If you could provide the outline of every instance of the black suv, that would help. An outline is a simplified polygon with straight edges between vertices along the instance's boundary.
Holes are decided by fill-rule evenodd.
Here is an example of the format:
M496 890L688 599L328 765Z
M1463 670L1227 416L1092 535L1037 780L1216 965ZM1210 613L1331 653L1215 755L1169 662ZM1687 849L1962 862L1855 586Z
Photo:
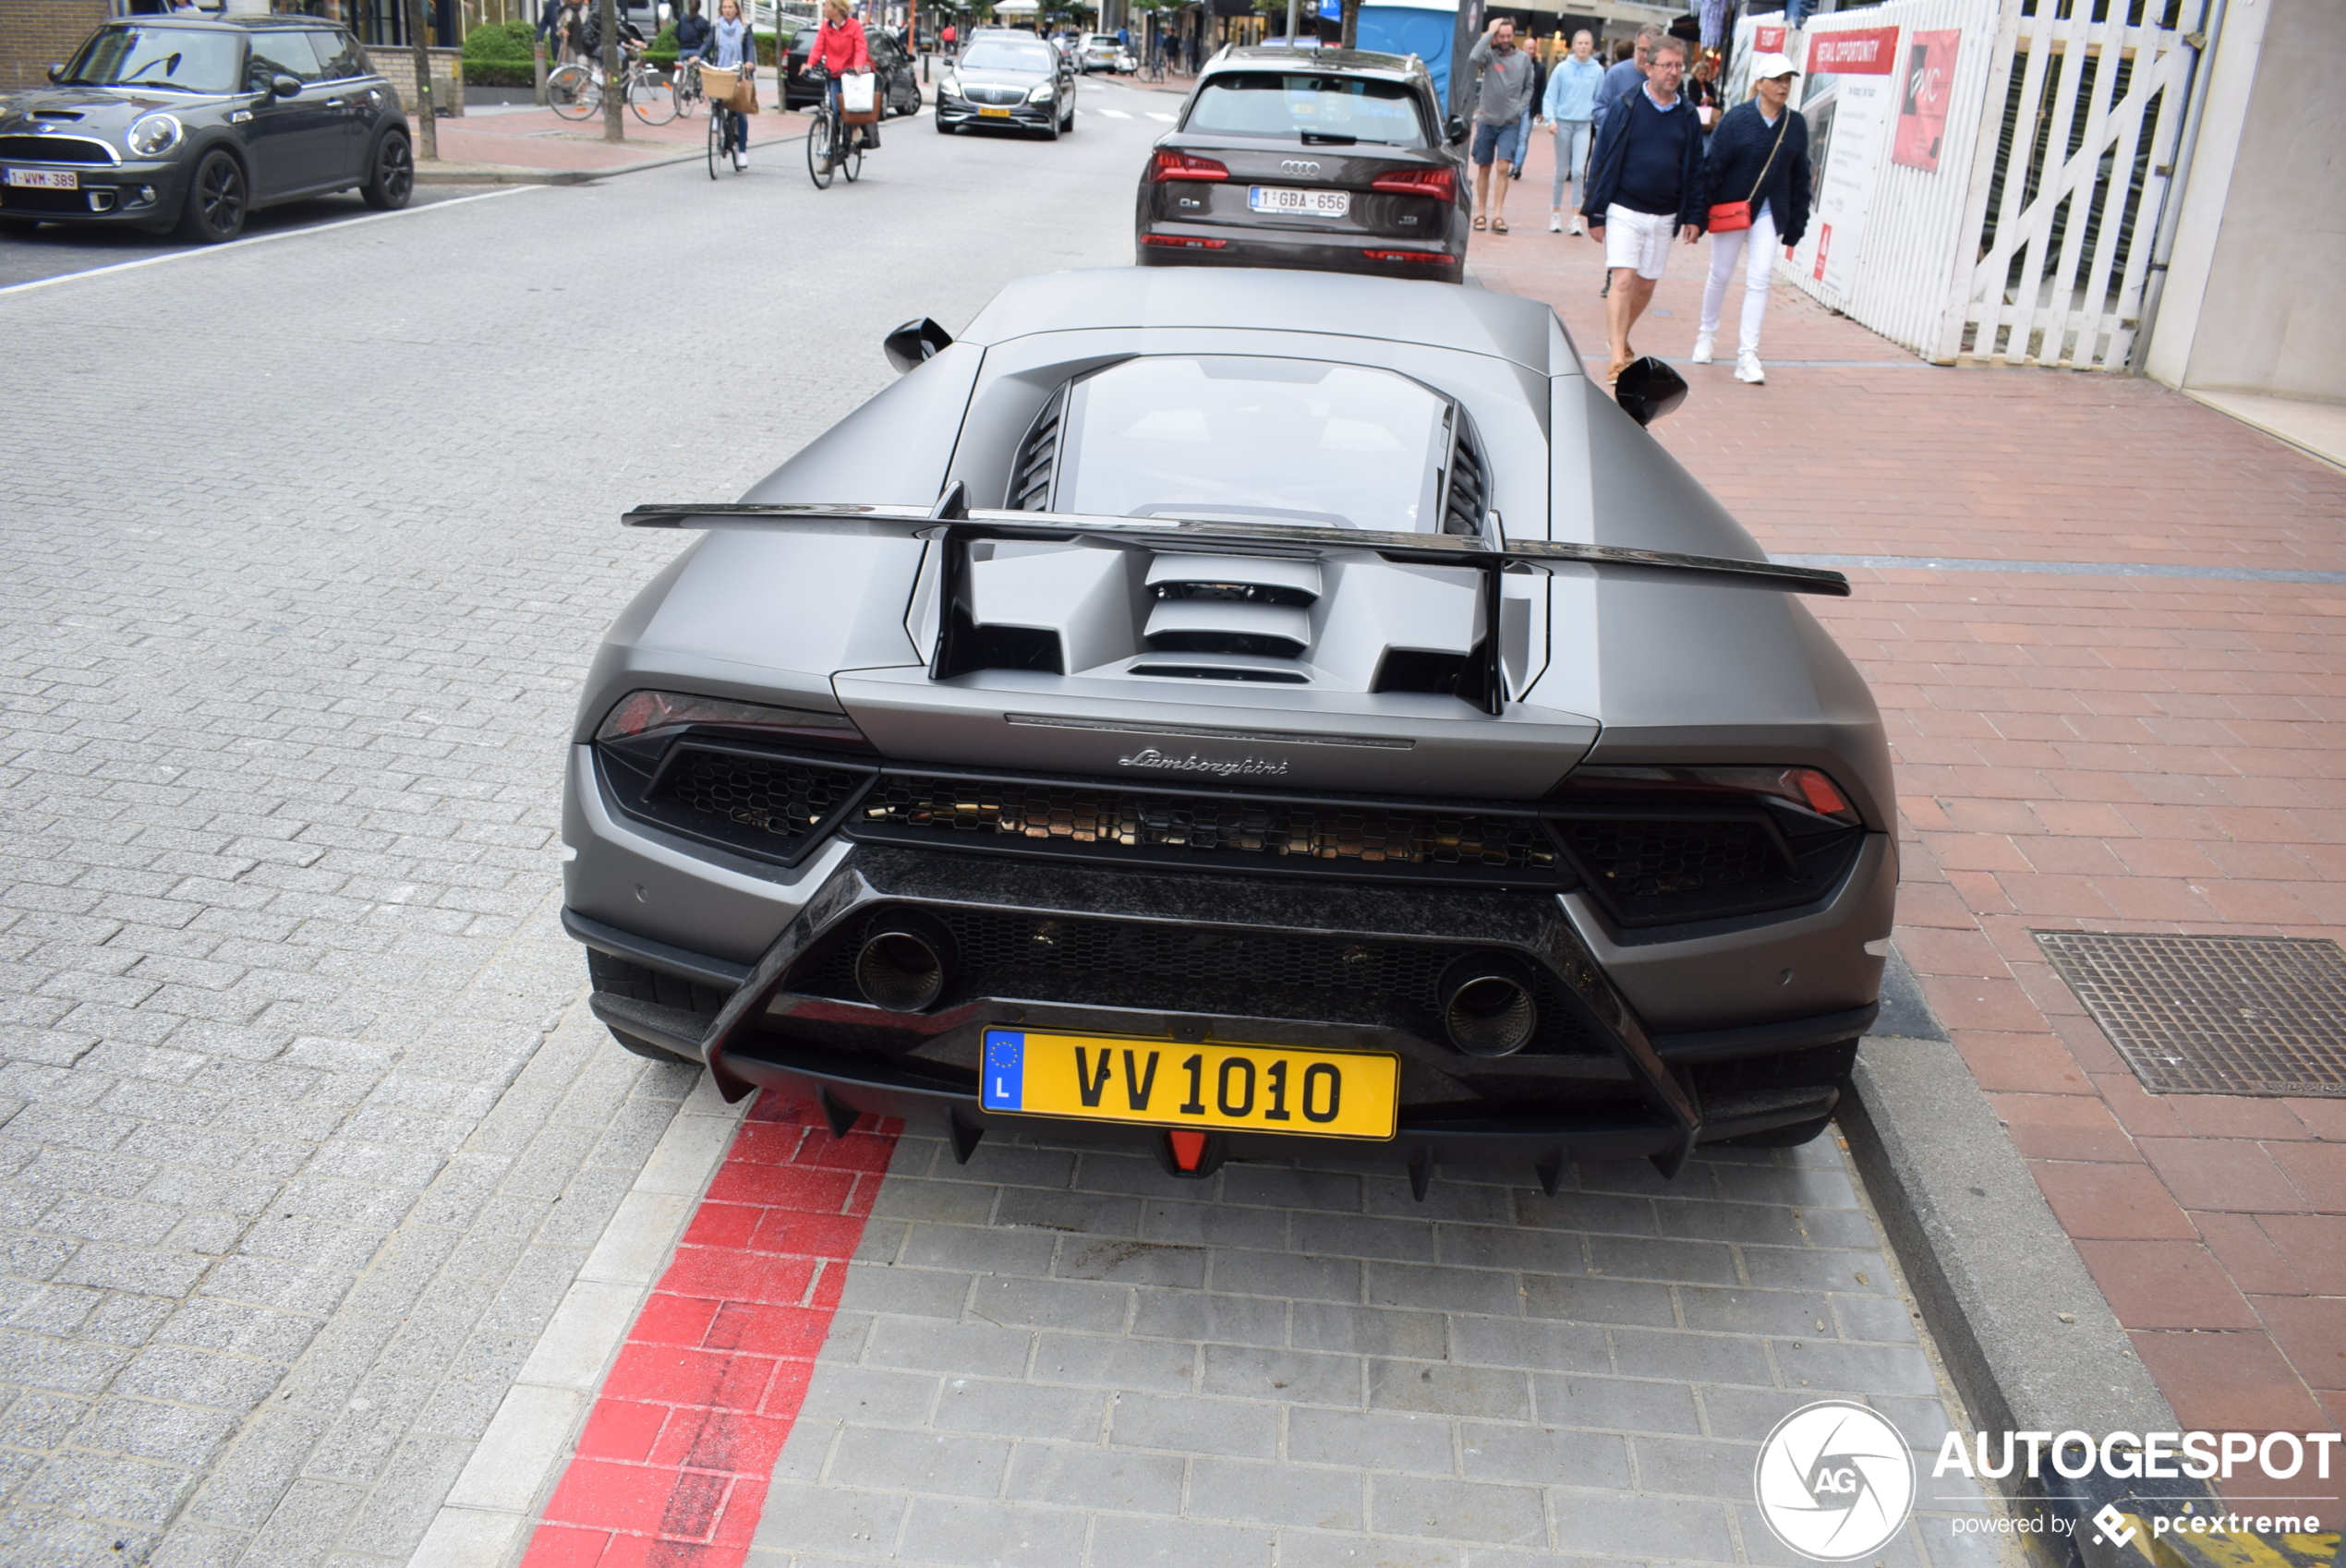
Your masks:
M413 191L414 167L403 106L347 30L306 18L205 18L144 16L100 27L67 64L50 67L53 88L0 98L0 225L21 227L42 222L131 223L211 244L236 238L253 208L355 188L376 209L404 208Z
M1470 184L1459 151L1464 125L1441 115L1430 75L1418 58L1331 48L1304 53L1281 47L1226 50L1209 64L1185 103L1179 123L1157 142L1139 185L1136 219L1137 259L1142 265L1194 264L1299 268L1461 282L1470 224Z

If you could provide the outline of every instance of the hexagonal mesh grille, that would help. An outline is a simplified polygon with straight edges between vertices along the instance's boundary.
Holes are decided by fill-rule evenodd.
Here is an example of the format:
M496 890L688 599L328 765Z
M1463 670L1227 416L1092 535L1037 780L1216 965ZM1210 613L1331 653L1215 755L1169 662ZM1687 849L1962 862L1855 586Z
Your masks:
M2036 932L2038 946L2146 1088L2152 1092L2346 1097L2346 958L2335 942L2296 938Z
M804 838L855 792L864 775L784 758L681 746L658 788L653 806L664 817L679 811L706 820L683 825L707 831L714 821L787 842Z
M854 815L856 836L927 843L953 840L993 850L1083 850L1102 857L1194 863L1288 865L1300 869L1433 873L1477 879L1557 881L1564 871L1555 844L1536 818L1333 802L1252 800L1099 787L1064 786L911 775L886 776Z
M1231 1010L1254 1016L1389 1023L1396 1015L1431 1039L1442 1038L1435 1012L1441 972L1465 947L1264 931L1016 914L946 908L928 911L949 929L956 947L948 1000L985 995L1182 1010ZM822 944L786 983L795 993L858 1000L853 965L864 934L885 910ZM1540 1020L1531 1050L1591 1051L1601 1049L1543 972L1534 988Z

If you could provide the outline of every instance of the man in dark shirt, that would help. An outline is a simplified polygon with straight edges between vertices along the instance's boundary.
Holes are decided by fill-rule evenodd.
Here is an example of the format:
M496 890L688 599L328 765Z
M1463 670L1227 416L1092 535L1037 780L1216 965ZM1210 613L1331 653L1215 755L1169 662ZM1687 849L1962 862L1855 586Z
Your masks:
M1703 138L1693 110L1677 94L1687 54L1683 40L1663 35L1651 43L1645 81L1614 106L1604 122L1586 190L1584 213L1590 233L1606 245L1609 277L1607 308L1611 359L1608 380L1615 379L1634 356L1628 332L1651 303L1655 283L1663 276L1672 238L1681 234L1688 246L1699 239L1705 216L1699 199Z

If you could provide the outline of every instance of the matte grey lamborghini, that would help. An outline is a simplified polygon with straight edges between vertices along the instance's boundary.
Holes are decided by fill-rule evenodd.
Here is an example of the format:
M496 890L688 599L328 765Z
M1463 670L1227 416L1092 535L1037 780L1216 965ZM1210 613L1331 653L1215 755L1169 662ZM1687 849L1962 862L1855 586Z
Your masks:
M1699 1142L1799 1143L1827 1125L1877 1002L1896 884L1891 767L1875 703L1798 596L1848 592L1837 574L1780 566L1640 427L1686 391L1658 360L1635 365L1608 399L1546 306L1471 287L1286 271L1111 269L1027 280L1003 290L957 342L925 320L889 337L903 377L732 503L639 506L630 524L704 531L618 619L586 678L566 780L567 929L588 947L596 1012L631 1049L705 1062L729 1096L776 1084L809 1094L840 1129L866 1113L943 1122L963 1157L989 1129L1042 1128L1147 1144L1174 1175L1209 1175L1223 1160L1358 1141L1406 1164L1420 1190L1435 1158L1518 1160L1553 1188L1567 1160L1649 1156L1667 1174Z

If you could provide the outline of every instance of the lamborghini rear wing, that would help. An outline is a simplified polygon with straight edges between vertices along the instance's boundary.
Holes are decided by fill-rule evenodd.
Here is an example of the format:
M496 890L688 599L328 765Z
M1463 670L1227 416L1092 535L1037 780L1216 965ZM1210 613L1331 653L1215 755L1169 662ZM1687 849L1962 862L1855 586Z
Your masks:
M627 526L677 529L772 527L809 532L932 538L942 544L940 590L946 607L931 664L931 678L943 681L963 672L960 618L949 611L964 598L971 543L982 540L1076 541L1164 550L1290 555L1335 550L1369 551L1396 562L1477 569L1483 573L1484 626L1496 627L1504 571L1514 565L1578 564L1607 572L1688 573L1790 592L1847 597L1852 589L1840 572L1734 559L1578 543L1524 540L1495 545L1480 536L1385 532L1211 518L1118 517L969 509L958 480L935 507L809 503L638 505L622 518ZM1506 695L1496 637L1485 637L1457 695L1490 714L1500 713Z

